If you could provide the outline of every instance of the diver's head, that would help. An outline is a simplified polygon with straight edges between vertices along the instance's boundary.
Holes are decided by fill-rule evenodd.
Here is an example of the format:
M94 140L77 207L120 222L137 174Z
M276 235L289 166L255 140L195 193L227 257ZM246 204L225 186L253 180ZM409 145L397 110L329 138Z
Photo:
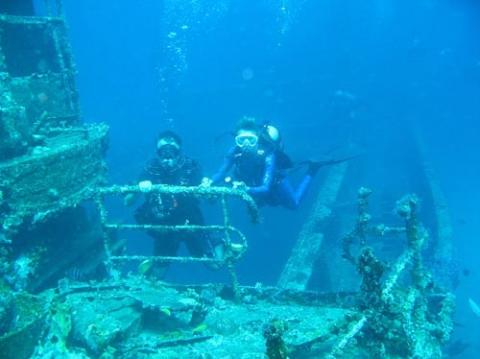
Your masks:
M259 134L259 129L254 118L248 117L243 117L237 125L235 136L235 145L243 151L249 152L258 150Z
M162 167L168 170L173 170L178 166L181 156L182 142L180 137L175 133L171 131L166 131L159 134L156 145L158 158Z

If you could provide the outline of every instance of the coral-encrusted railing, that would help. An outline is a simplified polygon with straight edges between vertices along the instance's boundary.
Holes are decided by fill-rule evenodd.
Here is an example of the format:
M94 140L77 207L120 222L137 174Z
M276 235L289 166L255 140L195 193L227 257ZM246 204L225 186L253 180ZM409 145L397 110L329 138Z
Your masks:
M201 186L195 187L174 186L159 184L161 185L153 185L149 193L179 195L220 202L224 222L220 225L193 225L189 224L177 225L130 224L109 223L108 212L103 201L106 195L122 195L133 194L142 192L138 186L121 186L117 185L97 189L95 201L99 211L101 223L104 229L104 242L106 257L106 267L112 277L119 276L119 271L114 267L114 262L142 261L147 259L153 262L199 263L210 263L226 267L229 271L232 277L234 289L238 288L234 265L244 254L248 245L245 235L231 224L227 202L227 198L237 198L246 204L249 214L255 223L258 219L258 208L253 199L244 191L230 188L218 187L205 187ZM110 249L108 232L114 230L142 230L157 231L166 233L181 232L199 233L203 232L214 233L223 233L223 238L225 249L225 254L223 258L193 257L147 256L129 255L113 256ZM230 250L233 244L239 244L240 251Z

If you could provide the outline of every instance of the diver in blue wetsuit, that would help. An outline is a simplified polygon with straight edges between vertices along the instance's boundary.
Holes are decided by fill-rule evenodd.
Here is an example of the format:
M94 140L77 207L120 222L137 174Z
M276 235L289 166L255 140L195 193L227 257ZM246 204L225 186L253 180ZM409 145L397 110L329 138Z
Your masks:
M293 167L293 163L282 150L280 134L276 128L270 125L259 126L253 118L243 118L238 125L235 134L235 146L229 151L221 168L211 179L203 178L202 185L222 185L229 184L236 188L244 189L254 198L259 205L282 206L292 209L298 208L313 178L322 164L315 162L308 162L309 166L307 172L296 189L292 185L287 176L287 171ZM234 179L228 176L231 171Z

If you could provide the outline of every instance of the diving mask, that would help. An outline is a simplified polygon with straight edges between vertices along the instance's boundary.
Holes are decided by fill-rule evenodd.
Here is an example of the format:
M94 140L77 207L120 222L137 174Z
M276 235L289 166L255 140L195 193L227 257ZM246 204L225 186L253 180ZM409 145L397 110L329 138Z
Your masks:
M241 148L248 147L253 147L257 146L259 138L254 132L240 132L235 138L235 142L237 146Z
M180 148L179 144L172 139L166 138L161 138L157 143L157 155L162 158L169 159L171 159L179 156L180 152Z

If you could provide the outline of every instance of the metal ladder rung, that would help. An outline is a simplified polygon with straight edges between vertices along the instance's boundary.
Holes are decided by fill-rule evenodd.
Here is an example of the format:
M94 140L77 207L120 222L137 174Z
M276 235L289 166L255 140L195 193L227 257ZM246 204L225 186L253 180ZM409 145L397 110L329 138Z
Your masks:
M112 256L109 258L113 261L138 261L151 260L152 262L171 263L187 263L191 262L210 263L224 263L222 260L205 257L181 257L159 256Z
M229 231L234 232L239 231L235 228L230 226L214 225L156 225L144 224L146 225L138 224L117 224L107 223L102 226L109 229L115 229L136 230L134 229L143 230L153 230L169 232L182 231Z

